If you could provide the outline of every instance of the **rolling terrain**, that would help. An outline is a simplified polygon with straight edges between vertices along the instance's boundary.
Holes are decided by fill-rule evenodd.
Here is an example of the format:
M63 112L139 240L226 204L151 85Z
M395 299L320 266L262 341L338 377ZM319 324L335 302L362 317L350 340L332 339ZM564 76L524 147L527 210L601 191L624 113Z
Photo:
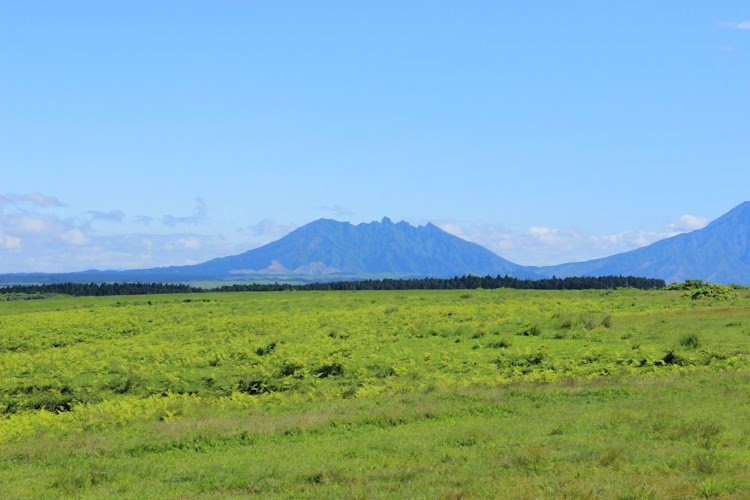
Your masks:
M597 290L596 291L495 290L218 293L0 301L0 498L445 498L595 498L632 499L747 498L750 493L750 356L747 345L750 321L750 295L745 291L727 299L685 297L681 291Z

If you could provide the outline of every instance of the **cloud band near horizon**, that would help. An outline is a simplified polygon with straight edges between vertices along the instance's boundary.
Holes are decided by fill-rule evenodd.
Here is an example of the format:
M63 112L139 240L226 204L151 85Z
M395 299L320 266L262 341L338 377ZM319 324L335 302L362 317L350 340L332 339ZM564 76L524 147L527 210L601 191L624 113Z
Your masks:
M33 193L0 195L0 273L33 272L70 272L91 269L130 269L193 264L253 249L283 237L300 226L293 223L280 224L268 218L261 219L253 225L238 227L226 234L217 233L206 222L206 201L196 197L193 215L129 216L122 210L85 210L72 217L64 217L55 211L67 206L56 197ZM436 225L451 234L479 244L513 262L523 265L549 265L599 258L645 246L658 240L704 227L709 221L704 217L685 214L675 223L667 225L660 231L629 230L614 234L590 234L575 229L531 226L519 233L510 231L501 225L480 222L464 223L449 220L433 221ZM179 231L177 226L191 226L191 231ZM102 224L109 224L109 232L101 231ZM148 225L151 231L143 232L144 225Z

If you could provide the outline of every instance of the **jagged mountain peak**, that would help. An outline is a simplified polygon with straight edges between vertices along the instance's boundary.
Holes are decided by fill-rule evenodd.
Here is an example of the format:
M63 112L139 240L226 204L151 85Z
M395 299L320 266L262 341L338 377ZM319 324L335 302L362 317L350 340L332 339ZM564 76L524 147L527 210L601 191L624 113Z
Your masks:
M191 267L192 272L228 273L238 276L256 274L277 274L281 271L292 274L315 274L323 268L326 274L422 276L452 276L466 274L508 274L521 277L532 275L522 267L505 260L479 245L466 241L442 231L436 225L414 226L405 221L395 223L387 216L380 221L356 224L326 219L320 219L297 229L279 240L239 255L217 259Z
M356 224L321 218L297 229L280 239L259 248L237 255L215 259L201 264L126 271L94 271L60 274L1 275L0 282L34 282L177 281L288 278L297 275L319 280L324 274L330 279L378 277L449 277L466 274L485 275L509 275L522 278L581 276L625 275L664 279L669 282L690 279L701 279L712 282L750 285L750 201L745 201L699 230L674 236L635 250L596 260L542 267L524 267L505 260L485 248L447 233L432 223L416 227L404 221L394 223L387 216L379 221Z

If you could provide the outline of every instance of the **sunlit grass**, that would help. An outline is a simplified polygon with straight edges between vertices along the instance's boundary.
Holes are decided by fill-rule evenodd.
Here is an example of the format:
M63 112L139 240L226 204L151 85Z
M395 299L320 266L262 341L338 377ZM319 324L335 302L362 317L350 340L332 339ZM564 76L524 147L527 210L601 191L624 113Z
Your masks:
M60 299L0 303L0 484L0 498L78 496L95 498L222 497L249 495L289 498L488 498L742 498L750 494L750 377L749 372L750 298L717 303L685 300L678 292L603 291L565 292L478 290L474 291L274 293Z

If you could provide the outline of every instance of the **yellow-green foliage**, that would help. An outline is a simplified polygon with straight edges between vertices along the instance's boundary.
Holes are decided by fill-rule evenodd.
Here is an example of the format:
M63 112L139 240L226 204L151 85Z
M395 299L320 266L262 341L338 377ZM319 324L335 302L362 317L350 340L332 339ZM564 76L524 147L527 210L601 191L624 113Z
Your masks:
M548 292L544 291L476 290L469 293L457 291L389 292L299 292L62 299L2 304L0 319L0 412L6 416L0 423L0 442L18 439L49 428L67 432L124 424L143 418L178 418L181 405L192 405L205 400L221 406L262 404L266 401L332 399L427 391L452 387L489 387L521 380L549 382L563 378L621 374L658 375L676 371L744 368L748 360L746 328L725 328L725 315L747 316L746 301L738 301L732 310L719 310L710 302L699 308L680 300L678 293L623 291ZM700 350L683 340L690 335L701 339Z
M672 497L746 491L744 485L727 480L747 457L748 427L731 428L733 399L749 384L750 299L685 301L679 291L555 291L477 290L469 291L319 292L248 293L55 299L0 302L0 483L19 483L27 461L37 467L83 460L84 472L55 465L49 474L37 471L31 491L118 497L139 482L124 473L119 461L136 457L143 470L155 466L150 455L221 450L223 460L247 466L260 453L268 470L250 469L256 485L230 486L220 473L198 473L192 465L174 465L199 475L177 479L165 468L158 483L190 485L169 494L203 496L222 490L228 495L262 493L298 498L313 486L322 496L357 496L372 490L351 477L383 459L392 470L406 470L375 496L418 496L405 485L422 480L426 497L462 496L460 485L428 489L442 482L428 470L457 474L462 463L477 463L465 476L483 475L488 459L506 479L505 486L484 488L472 479L468 496L595 497L599 496L648 497L649 486L639 481L639 463L653 463L654 478L665 474L664 457L653 452L655 446L667 446L681 477L671 488ZM278 471L278 460L292 460L282 449L317 455L333 443L347 454L323 465L297 464L307 472L298 478ZM554 489L532 478L555 476L571 464L580 463L580 473L599 475L602 485L633 480L620 490L592 486L569 469ZM503 427L512 424L516 432L537 432L532 439L503 434ZM81 456L92 449L106 457L107 467ZM712 421L704 412L722 402L723 413ZM661 378L680 389L660 393ZM652 441L628 447L644 431ZM369 444L367 450L347 448L351 441ZM700 388L681 377L703 377ZM71 450L52 451L58 440ZM125 490L110 491L101 485L111 483ZM684 408L651 407L649 401ZM609 431L627 433L610 442ZM599 389L602 380L614 380L609 388ZM433 442L418 439L436 432ZM589 428L577 430L577 418Z

